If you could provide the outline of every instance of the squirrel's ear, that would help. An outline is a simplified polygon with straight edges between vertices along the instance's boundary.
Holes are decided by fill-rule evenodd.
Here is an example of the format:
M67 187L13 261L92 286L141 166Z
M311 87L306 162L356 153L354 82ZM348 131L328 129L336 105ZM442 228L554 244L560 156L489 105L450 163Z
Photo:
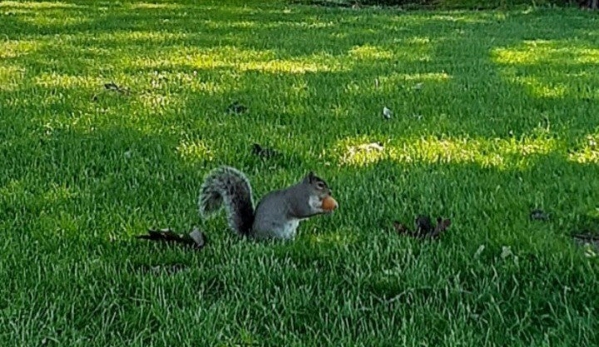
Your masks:
M305 177L304 179L304 183L311 183L313 180L315 176L313 172L314 171L310 171Z

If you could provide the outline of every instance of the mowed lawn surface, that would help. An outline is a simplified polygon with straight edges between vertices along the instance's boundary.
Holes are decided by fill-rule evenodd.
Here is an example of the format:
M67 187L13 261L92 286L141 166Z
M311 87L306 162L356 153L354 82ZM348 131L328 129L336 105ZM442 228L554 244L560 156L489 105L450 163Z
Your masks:
M0 346L228 346L248 344L279 346L313 345L376 346L588 346L598 344L599 266L592 252L576 246L569 235L594 225L599 199L599 40L597 15L577 10L522 10L506 12L409 12L375 9L330 9L273 2L145 1L0 2L0 292ZM205 222L197 214L197 196L203 175L224 163L248 173L256 200L269 191L294 183L311 170L327 180L341 206L336 213L302 223L297 240L286 243L250 243L227 231L224 216ZM210 239L200 252L135 240L149 228L169 227L182 232L199 225ZM393 220L411 225L416 213L451 218L452 226L440 241L423 242L393 233ZM251 153L253 142L281 151L282 157L262 160ZM549 221L530 221L529 212L538 207L550 215ZM385 150L364 152L352 146L381 141ZM234 100L248 107L248 112L238 115L225 112ZM382 118L383 106L393 110L392 120ZM121 91L104 87L113 82Z

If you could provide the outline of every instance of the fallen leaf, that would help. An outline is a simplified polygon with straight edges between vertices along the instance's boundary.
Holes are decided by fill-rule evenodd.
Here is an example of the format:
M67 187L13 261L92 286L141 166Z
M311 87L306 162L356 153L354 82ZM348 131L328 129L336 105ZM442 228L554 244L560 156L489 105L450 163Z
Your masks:
M191 246L196 249L200 249L204 247L206 243L204 234L198 229L195 227L191 233L181 235L169 229L155 230L148 230L148 234L136 236L136 238L140 239L144 239L154 241L180 243Z
M119 90L119 87L113 82L108 83L104 84L105 89L117 91Z
M234 101L233 103L229 105L227 109L227 113L231 114L235 114L239 115L244 113L247 112L248 108L239 102L238 101Z
M190 238L194 240L196 244L195 245L195 246L200 248L204 246L206 242L205 239L204 235L199 229L195 228L194 228L192 232L189 233Z
M584 253L586 257L597 257L597 249L591 245L590 244L586 244L584 247Z
M437 218L437 223L434 227L430 217L425 215L420 215L415 218L414 224L415 228L414 232L406 226L398 221L393 222L394 229L400 234L408 235L409 236L422 239L426 238L433 239L437 239L442 233L446 231L451 224L451 219L443 219L440 217Z
M424 215L421 215L417 216L414 223L415 223L415 228L417 233L422 234L429 234L434 230L431 219L429 216Z
M484 251L485 247L484 245L480 245L476 252L475 251L474 258L479 258L483 251Z
M105 89L112 91L118 92L122 94L129 94L129 92L127 88L122 88L113 82L109 82L111 83L105 83L104 85Z
M449 219L443 219L440 217L437 218L437 223L431 236L436 237L447 230L451 224L451 220Z
M265 148L256 143L255 142L252 146L252 153L263 158L272 158L280 155L281 154L277 151L273 149L269 148Z
M384 146L379 142L374 142L372 143L364 144L356 146L355 148L361 150L369 151L374 150L380 151L384 150Z
M540 209L535 209L530 212L530 219L533 220L542 220L544 221L549 220L549 216L542 210Z
M391 118L393 114L392 112L389 108L385 107L383 109L383 114L384 118L388 119L392 119Z
M504 259L508 257L513 255L513 254L510 247L508 246L502 246L501 258Z
M415 236L412 231L403 224L398 221L394 221L393 224L394 227L398 234L408 234L411 236Z

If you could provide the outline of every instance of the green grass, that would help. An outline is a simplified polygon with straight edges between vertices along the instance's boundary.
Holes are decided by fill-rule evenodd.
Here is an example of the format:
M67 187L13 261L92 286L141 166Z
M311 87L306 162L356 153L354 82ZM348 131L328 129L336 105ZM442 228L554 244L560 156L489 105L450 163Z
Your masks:
M327 9L270 2L171 1L133 2L68 0L63 2L0 2L0 226L4 232L0 242L0 346L229 346L247 343L276 346L316 345L371 346L584 346L597 345L599 293L598 261L573 245L569 234L599 215L599 150L591 143L599 139L599 18L591 13L574 10L539 10L500 12L404 12L389 10ZM205 222L199 219L196 202L202 176L220 164L234 165L250 176L256 199L271 190L292 184L311 169L329 182L341 207L336 214L305 221L294 243L247 243L226 230L224 216ZM452 218L452 226L441 242L421 242L396 235L390 230L393 219L409 223L418 212ZM196 225L205 229L210 244L200 252L142 242L132 238L152 227L169 227L182 232ZM250 146L254 141L286 153L283 158L264 161L252 156ZM351 154L351 146L376 141L384 143L385 151ZM549 222L530 222L528 212L537 206L552 214ZM249 106L249 113L237 116L224 113L235 99ZM102 89L111 81L132 90L128 95ZM385 105L395 112L388 122L380 114ZM184 267L177 273L165 271L174 263ZM510 247L512 256L502 257L502 247Z

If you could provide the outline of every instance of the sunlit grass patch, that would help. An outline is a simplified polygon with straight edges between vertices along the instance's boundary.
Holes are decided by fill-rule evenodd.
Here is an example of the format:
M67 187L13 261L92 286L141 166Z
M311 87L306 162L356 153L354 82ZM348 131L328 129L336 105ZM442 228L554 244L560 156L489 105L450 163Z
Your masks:
M50 17L43 15L35 15L31 16L29 15L22 18L25 23L32 24L42 27L45 26L54 26L61 25L59 26L70 25L75 25L87 23L90 23L92 20L83 16L74 16L58 18L54 17Z
M25 1L21 2L7 1L0 2L0 19L4 13L7 19L16 20L23 25L29 25L34 26L42 30L45 28L51 28L69 25L74 26L92 22L92 19L84 14L88 6L65 2Z
M389 59L393 57L393 52L387 49L381 49L383 48L367 45L363 45L361 46L353 47L349 52L350 58L357 59L367 59L371 60L378 59Z
M403 61L426 61L430 59L430 53L433 47L433 46L429 41L415 40L410 40L404 44L400 43L392 49L388 46L386 47L367 45L362 45L353 47L349 50L347 55L353 61L357 62L361 61L378 62L384 62L388 63L396 59L400 59Z
M70 188L66 186L53 185L50 189L43 194L42 198L46 204L53 204L58 203L62 200L66 200L74 198L77 194Z
M186 161L192 162L203 161L210 161L214 159L214 154L211 150L209 146L203 141L197 141L183 140L177 147L177 151L180 156Z
M555 139L527 138L521 140L461 138L443 138L427 137L397 140L384 144L369 143L361 139L344 140L337 145L342 150L338 160L341 165L363 166L386 160L401 163L455 164L476 164L482 167L493 167L497 169L522 168L526 167L525 157L533 155L548 155L559 150L561 146Z
M130 67L155 68L175 67L179 65L188 66L192 68L203 68L210 69L235 66L236 63L242 63L250 61L269 61L275 58L275 52L271 50L240 49L232 46L225 46L206 49L191 47L180 47L173 52L169 51L158 52L150 59L147 57L139 57L127 62Z
M585 63L595 64L599 62L599 49L595 48L582 46L575 40L538 40L524 41L516 47L512 48L505 48L497 49L493 52L494 60L499 63L504 64L518 64L522 65L543 64L549 64L556 63L562 65Z
M148 68L152 69L185 68L196 70L206 70L222 68L229 68L240 72L253 71L262 71L274 73L280 72L284 73L299 74L311 72L344 71L351 67L344 64L344 59L332 59L328 54L315 53L307 57L295 58L286 58L278 56L274 50L257 50L239 49L228 46L208 50L188 49L180 49L175 55L168 51L158 53L152 58L143 57L135 58L127 63L127 68Z
M580 141L580 145L576 150L572 150L568 155L568 159L574 162L582 164L594 164L599 163L599 147L597 147L597 141L599 138L596 134L590 134L585 137Z
M374 163L389 156L385 151L384 144L381 143L368 141L366 137L360 137L358 138L350 138L340 141L333 147L340 156L338 160L340 164L347 164L361 166Z
M37 41L33 40L8 40L4 41L0 41L0 59L16 58L29 53L33 52L40 47L41 43Z
M135 2L128 5L128 8L132 10L140 9L163 10L175 10L183 8L184 7L180 4L174 3L160 3L140 2Z
M569 159L572 161L583 164L599 164L599 149L586 147L582 150L569 154Z
M0 8L20 8L43 9L65 9L82 8L82 6L73 3L56 1L4 1L0 3Z
M342 229L331 232L320 232L312 234L305 233L309 244L321 246L332 245L336 247L342 247L354 244L358 241L355 233L345 228L340 228Z
M145 108L149 110L156 110L162 108L172 108L176 109L182 103L179 98L168 95L164 95L155 93L145 93L140 96L140 104Z
M106 45L113 44L123 45L123 47L131 48L130 45L135 44L143 45L148 44L157 45L153 48L162 48L161 45L168 44L182 40L191 36L187 33L160 31L148 31L140 30L132 31L129 30L125 31L113 31L109 33L105 33L92 37L95 42L99 42ZM178 49L177 52L171 52L174 53L180 53ZM151 47L145 47L146 50Z
M435 82L445 82L452 78L450 75L444 72L429 72L427 73L393 73L387 76L381 76L379 80L383 83L387 82L392 83L403 83L408 82L416 84L416 83Z
M531 94L540 97L562 97L566 95L568 88L566 85L562 84L545 83L534 77L514 77L514 81L520 84L530 90Z
M50 88L58 87L75 89L79 88L98 89L104 85L105 80L98 77L74 75L70 75L54 73L41 73L34 78L33 79L33 83L39 87Z
M574 39L570 40L527 40L514 47L507 47L494 49L491 55L494 61L502 67L501 71L505 78L524 87L534 96L549 98L560 98L579 94L582 85L586 97L594 97L594 93L588 93L585 84L594 83L595 77L588 74L588 67L599 63L599 50L579 40ZM532 68L532 74L525 74L520 71L527 66ZM566 71L553 69L557 66L562 66Z
M0 66L0 90L9 91L17 90L19 87L25 73L25 68L15 66L7 65L5 66Z
M431 16L431 20L439 20L451 22L464 23L474 23L481 24L488 23L490 20L504 17L500 14L496 14L493 16L492 14L488 14L481 16L473 16L467 13L456 11L456 13L454 14L435 15Z

